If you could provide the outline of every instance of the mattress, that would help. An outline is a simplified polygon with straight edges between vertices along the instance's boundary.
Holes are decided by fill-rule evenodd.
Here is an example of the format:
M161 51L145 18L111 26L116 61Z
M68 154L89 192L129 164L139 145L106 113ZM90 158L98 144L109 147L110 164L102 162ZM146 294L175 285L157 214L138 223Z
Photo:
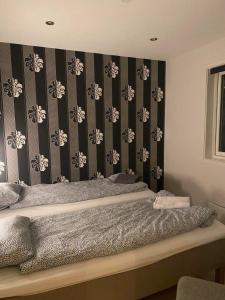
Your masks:
M62 266L26 275L22 275L17 267L11 267L0 269L0 298L28 295L36 294L60 288L119 273L131 270L155 263L161 260L190 249L221 239L225 239L225 225L215 220L211 227L202 228L198 228L192 231L143 247L112 256L96 258L74 264ZM7 215L17 214L31 216L57 213L74 210L101 205L105 205L117 202L137 200L138 199L144 199L150 196L150 191L146 191L135 193L122 195L87 201L84 203L66 204L46 207L33 207L29 209L6 210L0 213L0 217Z

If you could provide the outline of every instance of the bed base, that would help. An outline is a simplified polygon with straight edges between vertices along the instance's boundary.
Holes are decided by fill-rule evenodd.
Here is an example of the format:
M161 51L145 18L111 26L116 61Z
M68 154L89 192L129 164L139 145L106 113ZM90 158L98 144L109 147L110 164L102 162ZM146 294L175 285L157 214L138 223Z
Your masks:
M224 284L225 282L225 268L218 268L220 269L216 269L215 272L215 282L222 284Z
M212 270L217 270L217 274L216 279L221 281L223 274L222 270L225 266L225 239L223 239L191 249L162 260L158 262L144 267L110 276L70 286L39 294L33 295L8 298L3 298L10 300L107 300L135 300L143 298L176 285L180 277L186 275L200 277Z

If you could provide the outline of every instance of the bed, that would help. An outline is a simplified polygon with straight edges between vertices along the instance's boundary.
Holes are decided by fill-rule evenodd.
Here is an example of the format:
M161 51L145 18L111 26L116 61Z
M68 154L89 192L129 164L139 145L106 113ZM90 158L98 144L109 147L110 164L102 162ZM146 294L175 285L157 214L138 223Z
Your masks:
M211 270L217 269L217 275L225 265L225 226L218 221L214 221L211 226L204 228L198 228L189 232L154 243L140 248L115 255L90 259L90 260L58 267L25 275L21 275L17 267L9 267L0 269L0 299L34 300L53 299L82 299L86 300L117 299L139 299L175 285L182 275L189 275L200 276ZM0 212L0 218L11 215L36 216L60 213L116 203L146 199L150 197L152 192L149 190L139 192L126 194L73 203L52 205L37 206L11 210L7 209Z

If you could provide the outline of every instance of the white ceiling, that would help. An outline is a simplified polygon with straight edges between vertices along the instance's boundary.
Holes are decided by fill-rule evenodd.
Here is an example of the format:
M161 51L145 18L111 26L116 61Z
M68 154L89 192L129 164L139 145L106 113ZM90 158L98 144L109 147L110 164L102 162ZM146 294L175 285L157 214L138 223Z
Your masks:
M0 0L0 41L69 49L136 57L167 59L225 36L225 0L38 0ZM56 21L54 26L45 26L46 19ZM150 42L148 38L156 36L160 39L156 42Z

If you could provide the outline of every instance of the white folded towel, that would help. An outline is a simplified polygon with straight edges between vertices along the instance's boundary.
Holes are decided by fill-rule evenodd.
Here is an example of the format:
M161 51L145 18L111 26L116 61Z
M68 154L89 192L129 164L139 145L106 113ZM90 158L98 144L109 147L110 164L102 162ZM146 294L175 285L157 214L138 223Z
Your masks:
M153 208L156 209L166 209L181 208L185 208L190 207L190 197L171 196L157 196L154 202L153 203Z

